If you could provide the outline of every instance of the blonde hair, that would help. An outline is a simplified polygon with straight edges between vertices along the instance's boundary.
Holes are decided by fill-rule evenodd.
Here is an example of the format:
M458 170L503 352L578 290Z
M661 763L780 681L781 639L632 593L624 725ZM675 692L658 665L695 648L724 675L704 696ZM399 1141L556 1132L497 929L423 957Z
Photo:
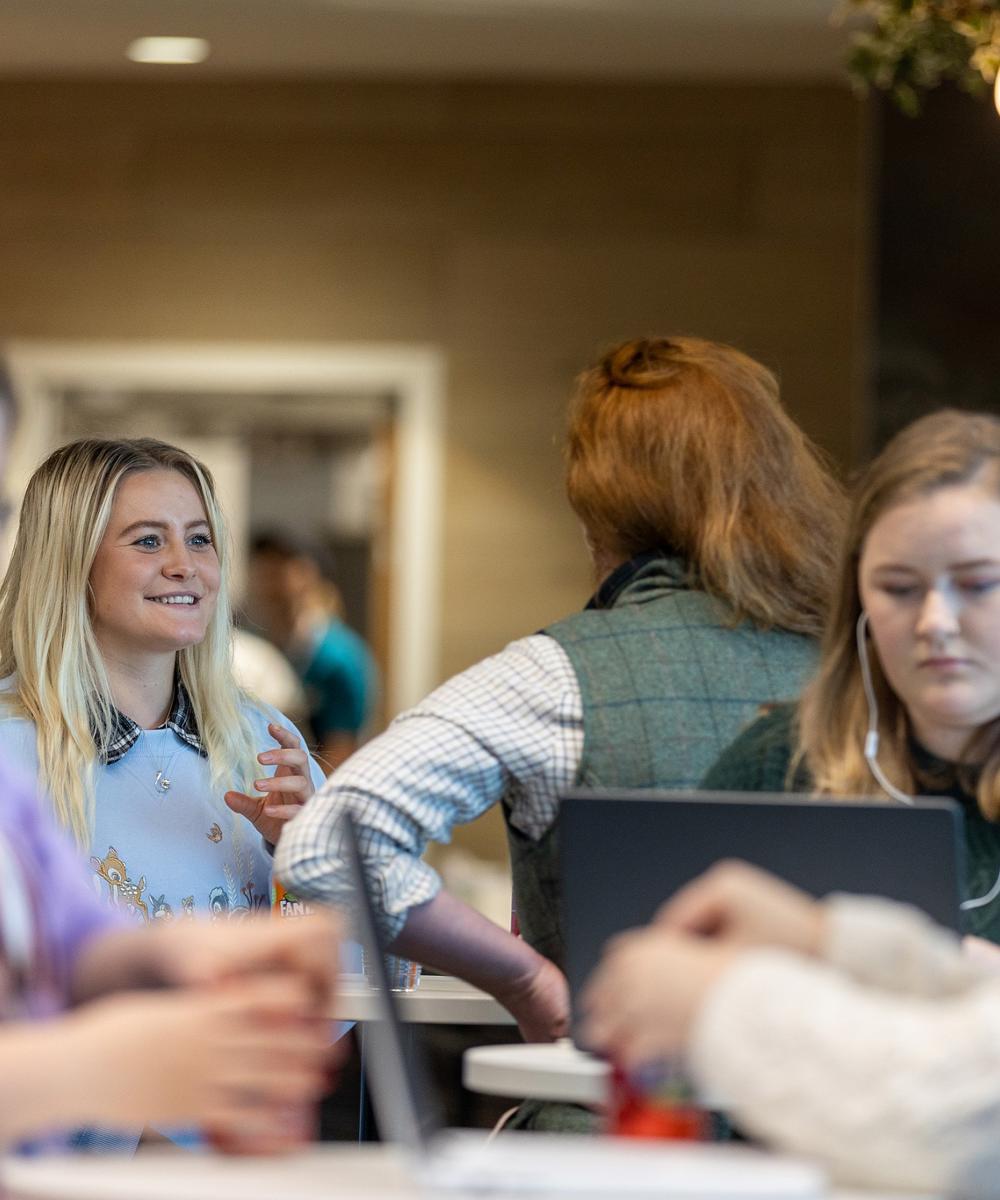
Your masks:
M781 407L777 378L761 364L730 346L690 337L632 339L614 348L580 378L570 410L565 458L567 496L596 551L623 558L661 547L685 557L700 586L729 604L736 622L748 618L758 625L818 636L824 624L831 571L844 510L843 492L815 447Z
M983 480L1000 495L1000 418L944 409L920 419L899 433L861 475L854 489L818 671L803 695L799 714L798 743L792 770L804 762L818 792L833 794L876 794L879 789L864 758L864 742L869 720L856 641L856 629L862 610L858 581L858 567L864 543L872 527L888 509L941 488L974 482L991 470L993 478ZM909 795L920 790L908 747L909 723L904 706L887 681L873 650L868 656L879 710L879 766L894 785ZM978 781L978 804L988 819L1000 818L1000 718L981 727L970 745L985 762Z
M253 777L255 749L250 726L241 706L245 698L233 679L228 571L229 549L226 530L210 472L187 452L152 438L129 440L82 439L55 450L33 474L25 494L10 565L0 588L0 676L16 675L16 688L7 703L36 724L40 779L51 798L56 815L82 845L88 843L93 829L97 744L107 745L114 722L114 704L107 672L93 632L88 602L88 583L94 559L105 532L119 485L132 473L159 470L177 471L193 485L203 505L220 563L220 588L204 641L178 652L179 673L191 700L215 787L245 786Z

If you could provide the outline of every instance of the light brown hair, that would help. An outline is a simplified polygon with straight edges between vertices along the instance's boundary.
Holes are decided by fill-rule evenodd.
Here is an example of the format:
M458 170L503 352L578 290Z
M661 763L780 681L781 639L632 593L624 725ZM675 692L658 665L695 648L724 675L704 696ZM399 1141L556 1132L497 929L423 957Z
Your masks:
M620 560L660 547L684 557L700 587L730 605L734 619L816 636L823 628L831 574L843 516L843 493L818 450L781 407L777 379L765 366L730 346L691 337L634 338L612 349L580 377L570 410L566 454L566 494L596 553Z
M858 581L859 562L867 535L886 510L943 487L965 484L982 478L984 484L1000 496L1000 418L945 409L916 421L894 437L859 478L853 490L844 541L840 555L817 674L805 692L800 709L798 743L794 764L805 762L818 792L833 794L873 794L880 791L863 756L868 719L855 633L862 609ZM908 748L908 722L904 706L891 688L870 645L869 660L879 711L879 765L890 781L909 795L919 790ZM975 748L975 758L984 762L978 785L978 801L983 814L992 819L1000 818L1000 718L980 728L967 752Z

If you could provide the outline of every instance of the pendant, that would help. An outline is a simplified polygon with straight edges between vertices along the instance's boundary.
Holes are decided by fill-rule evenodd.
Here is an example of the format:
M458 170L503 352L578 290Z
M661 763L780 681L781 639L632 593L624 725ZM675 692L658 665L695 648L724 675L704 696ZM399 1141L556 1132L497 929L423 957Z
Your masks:
M163 770L158 770L156 776L154 783L155 787L162 792L167 792L171 786L171 782L169 778L167 778Z

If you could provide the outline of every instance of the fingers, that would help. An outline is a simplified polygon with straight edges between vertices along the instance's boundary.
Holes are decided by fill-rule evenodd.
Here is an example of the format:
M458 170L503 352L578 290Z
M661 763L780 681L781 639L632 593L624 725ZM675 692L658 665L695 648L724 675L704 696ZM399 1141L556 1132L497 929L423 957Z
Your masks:
M269 723L268 730L274 739L278 742L280 749L266 749L257 755L257 759L261 764L276 766L282 774L289 771L303 775L309 780L309 753L298 736L286 728L276 723Z
M621 1012L624 1005L617 1003L618 994L630 991L633 960L643 942L648 941L648 934L631 932L617 936L607 944L601 963L587 982L581 1000L584 1011L595 1013Z
M744 862L728 861L719 864L676 894L657 916L658 928L675 932L711 937L745 945L780 945L811 956L820 952L825 930L825 910L805 893L776 877Z
M680 932L705 936L713 936L724 931L730 914L729 899L724 888L720 889L718 881L707 876L703 876L680 890L658 910L654 918L654 924Z
M271 930L281 930L270 935L281 940L277 943L278 960L289 969L300 973L306 978L319 1004L327 1005L334 992L339 964L338 948L341 934L341 924L338 918L327 910L317 908L307 921L277 922L263 922Z
M274 739L281 746L288 749L298 749L302 747L302 743L298 736L290 730L276 723L268 723L268 730Z
M316 1130L316 1114L314 1105L278 1107L255 1105L245 1102L219 1103L208 1115L203 1124L205 1133L214 1150L231 1155L253 1155L286 1153L314 1139Z
M291 795L301 795L305 797L312 792L311 780L301 775L291 774L289 775L275 775L254 780L254 788L258 791L268 793L283 793Z
M286 822L290 820L301 812L303 807L301 803L296 804L276 805L266 805L263 811L269 817L282 822ZM276 839L272 838L268 840L274 841Z
M244 793L233 791L224 793L224 801L231 811L248 819L251 823L256 824L264 812L265 798L261 797L252 797Z
M213 1094L232 1104L251 1108L313 1105L326 1090L331 1060L328 1022L313 1015L312 991L303 980L288 975L241 981L241 985L221 991L215 1015L204 1027L212 1043L204 1062Z
M266 765L273 765L303 772L308 773L309 753L303 749L283 749L263 751L257 755L257 761Z
M325 1093L327 1073L323 1061L316 1056L312 1062L295 1062L274 1054L257 1056L250 1055L216 1076L216 1085L234 1097L245 1097L252 1102L279 1106L308 1104L317 1100Z
M693 881L682 888L660 908L655 918L656 922L676 931L709 936L724 933L740 912L743 905L752 902L762 889L769 887L773 877L743 861L737 860L722 860Z
M284 971L304 975L315 998L318 989L325 996L332 987L338 966L337 949L343 926L337 914L316 906L308 921L273 921L266 916L250 917L236 924L210 922L205 919L171 923L148 936L149 943L157 949L156 978L172 984L186 985L222 982L251 974Z
M235 813L246 818L266 841L273 844L278 842L286 822L301 811L305 801L305 797L291 804L274 806L274 812L267 803L267 796L259 797L251 797L239 792L229 792L224 794L225 803Z
M312 1015L312 996L305 982L292 973L277 971L270 974L255 974L222 982L213 990L212 997L219 1012L226 1017L236 1018L248 1014L262 1016L266 1014L277 1017L299 1017Z
M584 1032L588 1042L630 1065L674 1055L686 1045L707 996L740 954L740 949L727 941L681 934L658 925L623 936L610 946L582 1000L586 1021Z
M230 978L260 972L289 972L304 980L313 1003L321 1012L333 993L338 965L337 948L341 931L339 919L327 910L318 907L306 921L272 921L267 919L251 920L231 928L225 928L225 944L214 946L213 960Z
M280 835L282 823L292 818L315 790L310 769L310 756L297 734L276 723L270 723L267 728L281 748L264 750L257 755L258 763L275 768L274 775L254 780L254 790L265 794L265 801L272 796L280 803L267 805L250 818L270 841L276 841ZM271 821L265 830L259 823L262 816Z

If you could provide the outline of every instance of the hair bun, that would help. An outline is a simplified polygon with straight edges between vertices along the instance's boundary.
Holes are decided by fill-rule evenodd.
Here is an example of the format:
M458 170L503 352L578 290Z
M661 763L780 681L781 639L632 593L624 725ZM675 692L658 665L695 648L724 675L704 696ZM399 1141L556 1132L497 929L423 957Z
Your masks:
M609 383L618 387L649 389L661 386L676 364L678 349L668 338L647 338L634 339L624 343L608 353L602 361L601 367Z

